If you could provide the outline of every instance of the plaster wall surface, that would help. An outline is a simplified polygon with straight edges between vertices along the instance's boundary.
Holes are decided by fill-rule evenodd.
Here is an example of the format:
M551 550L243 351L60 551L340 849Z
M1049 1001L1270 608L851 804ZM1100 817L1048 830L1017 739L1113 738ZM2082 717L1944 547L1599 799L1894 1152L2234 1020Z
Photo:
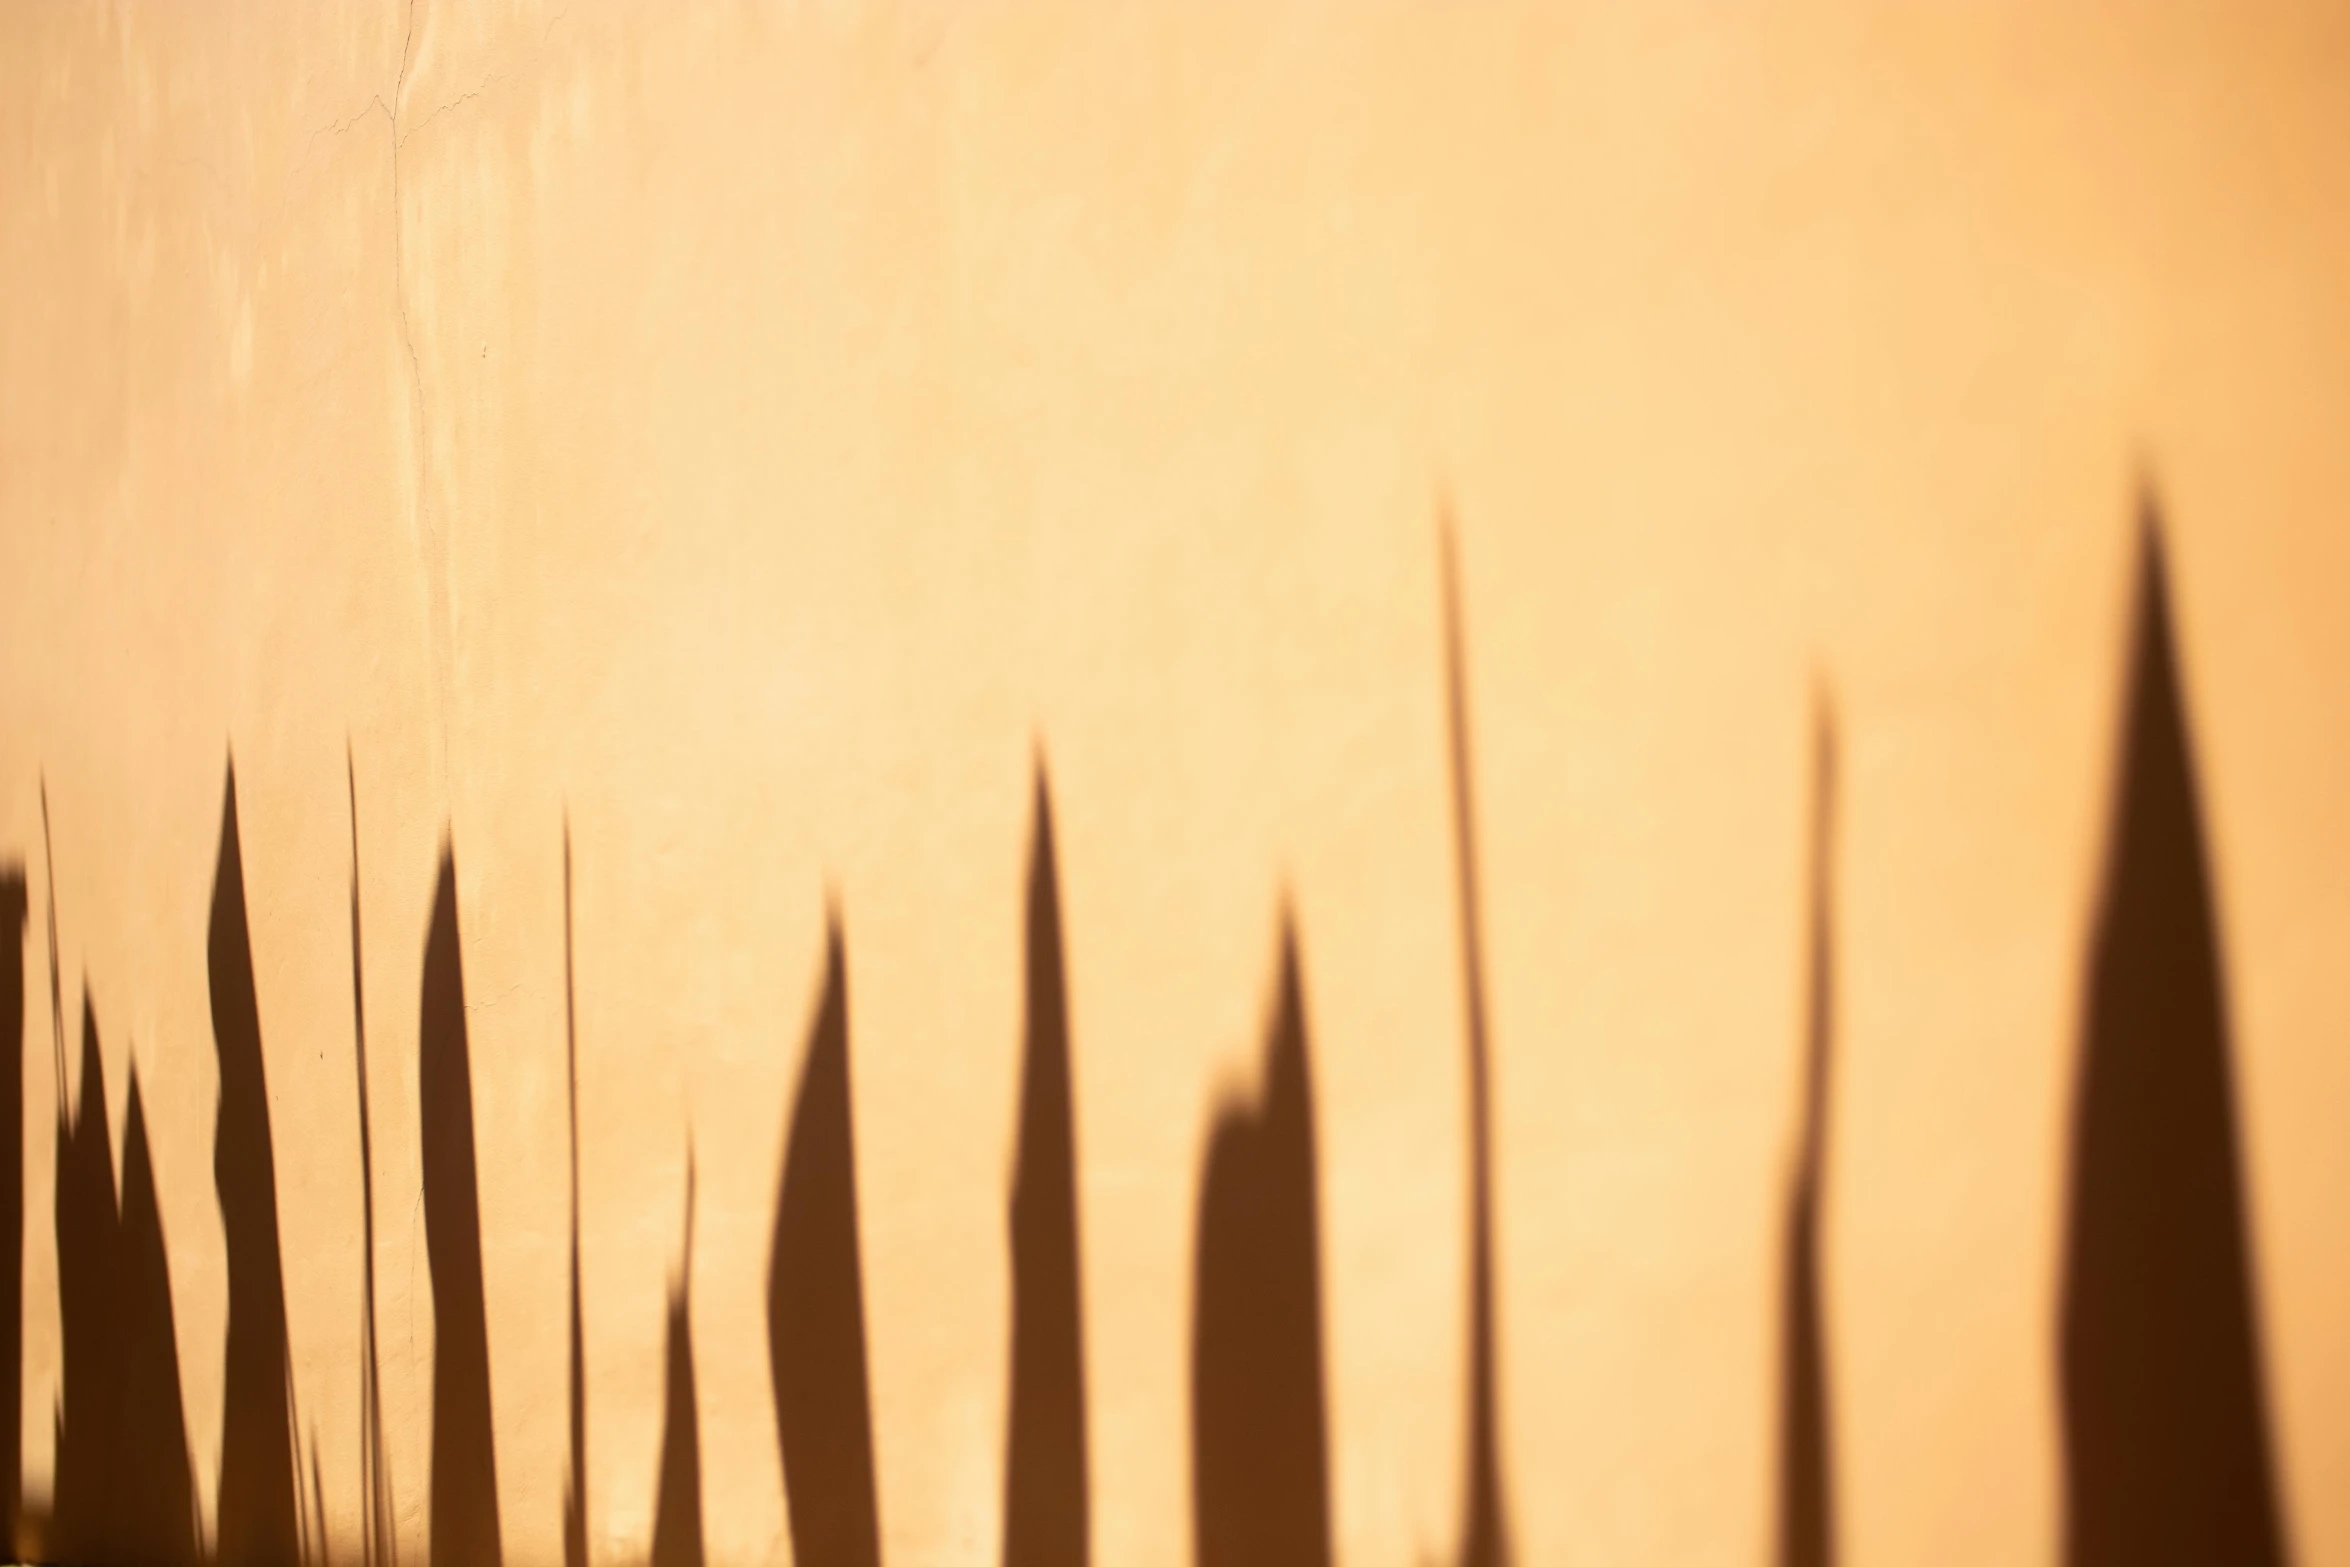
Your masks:
M1832 727L1833 1086L1817 1137L1818 1263L1839 1554L1855 1562L2054 1562L2067 1554L2060 1313L2088 977L2109 861L2145 550L2159 548L2200 805L2276 1512L2293 1556L2350 1564L2350 13L2338 6L18 5L0 9L0 860L21 867L24 925L22 1394L24 1548L40 1554L65 1399L57 1127L85 1088L80 999L86 987L118 1172L135 1069L166 1256L197 1536L218 1532L232 1270L214 1143L223 1100L208 946L232 768L275 1187L304 1551L356 1560L372 1537L366 1407L368 1221L390 1545L421 1561L432 1546L436 1301L423 1196L425 967L443 855L453 864L503 1558L561 1562L572 1472L569 1324L575 1136L587 1557L629 1563L653 1551L675 1320L691 1332L701 1547L713 1563L793 1557L770 1369L777 1195L837 927L852 1100L855 1235L881 1554L893 1564L998 1560L1004 1552L1012 1257L1039 783L1046 787L1065 984L1091 1557L1139 1567L1190 1560L1202 1175L1221 1113L1256 1103L1291 936L1311 1095L1329 1520L1335 1559L1366 1567L1449 1558L1464 1528L1474 1145L1468 1068L1472 992L1484 1017L1497 1436L1509 1545L1525 1561L1754 1562L1778 1549L1782 1508L1782 1224L1804 1142L1820 778L1816 735ZM1453 731L1464 720L1479 933L1466 960Z

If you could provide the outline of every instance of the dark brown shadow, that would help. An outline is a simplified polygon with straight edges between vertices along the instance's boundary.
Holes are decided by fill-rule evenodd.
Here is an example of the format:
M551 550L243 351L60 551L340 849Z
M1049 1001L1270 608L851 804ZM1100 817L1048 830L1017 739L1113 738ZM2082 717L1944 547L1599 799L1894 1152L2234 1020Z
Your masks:
M0 1549L16 1556L21 1489L22 1263L24 1220L23 1075L26 1016L25 941L29 903L25 870L19 864L0 872L0 936L10 951L0 962Z
M1809 874L1809 960L1806 1039L1801 1128L1788 1199L1782 1261L1780 1458L1777 1555L1782 1567L1831 1567L1836 1559L1832 1437L1819 1260L1819 1215L1825 1164L1833 1026L1832 995L1833 973L1832 887L1836 762L1834 725L1823 704L1816 724L1812 837Z
M810 1030L787 1147L773 1242L768 1298L771 1363L794 1561L838 1567L876 1567L880 1554L856 1203L844 948L837 914L829 921L822 992Z
M1026 900L1026 1009L1018 1141L1009 1219L1012 1293L1012 1331L1003 1558L1008 1567L1081 1567L1088 1559L1088 1482L1073 1092L1064 958L1048 785L1040 763L1036 785L1034 834Z
M1491 1166L1490 1072L1466 675L1454 530L1448 513L1441 531L1448 714L1465 1033L1469 1075L1470 1213L1466 1442L1462 1524L1456 1559L1465 1567L1503 1567L1511 1558L1499 1441L1497 1350L1494 1325Z
M2066 1489L2065 1558L2077 1566L2224 1562L2252 1567L2286 1560L2267 1426L2251 1244L2241 1183L2226 991L2189 722L2184 711L2159 520L2150 502L2142 519L2132 648L2105 882L2089 957L2081 1054L2072 1128L2072 1182L2063 1274L2060 1350Z
M580 1241L580 1189L578 1092L571 849L567 818L564 829L564 925L566 996L567 1083L570 1133L570 1264L568 1398L570 1468L564 1495L564 1567L587 1567L587 1463L584 1400L584 1340Z
M214 1171L227 1249L228 1303L215 1550L223 1567L275 1567L301 1558L289 1382L288 1343L272 1138L242 867L234 765L228 770L208 939L210 1002L219 1074Z
M136 1066L129 1073L125 1124L117 1282L121 1292L121 1416L113 1462L111 1506L118 1533L117 1559L142 1565L192 1563L198 1559L198 1520L184 1414L168 1260Z
M351 894L351 935L359 1141L362 1181L363 1287L362 1314L365 1360L362 1370L362 1493L363 1505L362 1567L386 1567L397 1560L396 1519L386 1457L376 1302L375 1248L370 1101L367 1064L355 770L347 748L347 771L352 839Z
M81 1104L69 1121L60 1102L56 1210L64 1384L58 1418L49 1554L55 1559L99 1567L191 1564L198 1558L198 1526L183 1410L169 1276L140 1087L132 1070L125 1121L122 1192L117 1206L94 1007L84 995Z
M426 945L420 1006L419 1073L423 1202L435 1321L429 1559L435 1567L497 1567L501 1557L468 1035L453 854L444 847Z
M1316 1144L1305 1018L1294 933L1285 914L1279 943L1276 988L1260 1094L1255 1103L1229 1102L1219 1111L1208 1149L1199 1206L1192 1344L1192 1468L1195 1560L1203 1567L1311 1567L1331 1561L1319 1257Z
M651 1567L700 1567L704 1559L697 1408L690 1300L695 1176L689 1152L685 1208L684 1251L679 1280L671 1292L668 1316L665 1421L651 1552Z
M40 792L45 856L45 899L55 1099L53 1221L58 1277L61 1386L54 1415L51 1501L39 1544L46 1560L72 1559L94 1546L105 1519L105 1467L117 1394L112 1340L114 1191L105 1127L102 1064L97 1050L94 1011L84 991L82 1095L78 1114L72 1107L63 1011L55 861L44 778Z
M65 1074L59 1070L54 1215L58 1276L62 1385L57 1414L49 1552L59 1561L90 1561L109 1553L110 1523L109 1491L123 1368L117 1348L116 1203L105 1107L103 1071L93 1007L84 995L79 1104L69 1112Z

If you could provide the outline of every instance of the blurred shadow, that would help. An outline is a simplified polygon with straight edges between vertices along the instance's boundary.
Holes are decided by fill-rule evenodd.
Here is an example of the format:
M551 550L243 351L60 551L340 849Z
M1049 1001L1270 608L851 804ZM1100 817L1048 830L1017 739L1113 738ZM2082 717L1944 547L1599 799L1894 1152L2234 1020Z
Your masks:
M1783 1258L1780 1473L1778 1558L1783 1567L1831 1567L1836 1558L1832 1445L1818 1250L1819 1208L1824 1169L1833 1024L1832 999L1833 969L1832 886L1836 754L1833 721L1823 704L1816 720L1811 864L1807 1041L1800 1139L1788 1201Z
M81 1113L72 1113L62 997L55 860L44 776L40 788L45 864L45 904L55 1098L53 1228L57 1258L60 1331L60 1388L54 1418L50 1508L37 1542L46 1560L75 1554L102 1521L105 1451L115 1398L113 1360L104 1350L111 1335L112 1167L105 1153L102 1072L96 1062L94 1015L85 991Z
M122 1368L117 1348L115 1257L116 1205L104 1101L103 1068L92 1005L84 994L79 1105L68 1113L68 1081L61 1070L57 1078L58 1112L55 1145L54 1224L57 1255L62 1384L57 1415L49 1550L62 1561L94 1560L107 1553L110 1519L108 1499Z
M1276 994L1258 1103L1228 1103L1220 1110L1210 1141L1200 1196L1192 1341L1192 1467L1195 1559L1203 1567L1311 1567L1331 1561L1320 1290L1316 1145L1301 988L1293 929L1285 914L1280 937Z
M214 1171L227 1249L228 1301L215 1553L224 1567L274 1567L300 1558L289 1380L287 1328L270 1118L242 869L234 764L228 770L208 938L210 1000L219 1074Z
M1469 1073L1470 1208L1468 1405L1462 1527L1456 1559L1465 1567L1501 1567L1511 1559L1499 1448L1497 1375L1492 1270L1490 1071L1465 664L1454 529L1448 512L1441 529L1448 715L1465 1025Z
M564 933L568 1107L570 1130L570 1267L568 1397L570 1464L564 1499L564 1560L567 1567L587 1567L586 1511L587 1507L586 1445L584 1409L584 1343L580 1243L580 1176L571 846L566 818L564 830Z
M323 1492L323 1484L318 1447L316 1426L313 1421L309 1447L312 1515L316 1530L316 1560L320 1567L332 1567L333 1549Z
M1019 1131L1010 1213L1012 1330L1003 1557L1007 1567L1079 1567L1088 1560L1088 1486L1073 1098L1064 959L1048 786L1040 763L1036 783L1034 832L1026 904L1026 1011Z
M29 902L25 870L18 864L0 872L0 938L8 945L8 956L0 961L0 1550L15 1555L21 1488L22 1264L24 1220L23 1073L26 1017L25 940Z
M419 1087L422 1193L435 1320L429 1561L436 1567L496 1567L501 1559L468 1037L453 854L444 846L426 945L420 1006Z
M2063 1277L2060 1355L2066 1485L2066 1559L2073 1564L2274 1563L2286 1559L2267 1429L2253 1268L2240 1175L2227 1003L2191 738L2183 705L2159 521L2150 501L2142 520L2129 684L2104 887L2091 948L2072 1134L2072 1185Z
M684 1253L679 1280L671 1292L668 1318L665 1423L650 1561L652 1567L701 1567L704 1557L696 1390L690 1307L694 1198L694 1172L689 1152L684 1229Z
M829 920L822 992L809 1035L788 1143L775 1226L768 1293L771 1365L794 1560L834 1567L875 1567L880 1557L857 1220L843 941L837 915Z
M379 1346L376 1309L375 1242L373 1215L371 1122L366 1048L355 770L347 747L347 772L352 840L351 893L351 936L358 1115L362 1185L364 1365L362 1369L363 1517L362 1560L364 1567L379 1567L397 1560L396 1525L385 1450Z
M96 1566L193 1563L197 1557L197 1518L185 1427L169 1277L140 1088L133 1068L125 1120L122 1196L118 1210L107 1130L102 1062L93 1009L85 993L80 1106L68 1122L60 1077L56 1219L64 1383L58 1416L49 1552L58 1560Z
M118 1560L142 1564L194 1563L198 1558L198 1520L184 1415L168 1261L136 1066L130 1070L125 1125L117 1283L121 1296L121 1337L115 1347L121 1358L118 1439L111 1461L110 1503Z

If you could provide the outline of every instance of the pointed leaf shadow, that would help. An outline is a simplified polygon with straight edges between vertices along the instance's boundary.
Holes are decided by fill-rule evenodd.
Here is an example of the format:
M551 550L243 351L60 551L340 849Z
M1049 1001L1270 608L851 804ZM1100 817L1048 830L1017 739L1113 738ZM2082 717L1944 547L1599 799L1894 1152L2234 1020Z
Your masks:
M60 1104L56 1209L64 1384L58 1421L50 1550L57 1559L96 1564L132 1563L189 1564L197 1558L197 1520L182 1401L170 1283L140 1086L133 1068L125 1118L122 1192L118 1208L107 1129L103 1067L93 1006L84 994L81 1104L69 1123Z
M192 1564L198 1559L198 1521L183 1405L171 1285L140 1082L134 1065L129 1075L125 1121L117 1284L121 1291L120 1403L110 1491L120 1557L141 1563Z
M228 1256L228 1303L215 1552L223 1567L271 1567L301 1558L292 1439L287 1324L269 1108L242 867L234 767L227 776L208 937L210 1000L219 1076L214 1172Z
M857 1219L844 948L837 916L828 925L822 991L811 1027L791 1126L775 1224L768 1293L771 1367L794 1561L851 1567L876 1567L880 1552Z
M352 844L350 910L355 1046L362 1222L362 1322L364 1362L362 1369L362 1485L364 1504L361 1550L363 1567L387 1567L396 1560L396 1513L390 1485L383 1425L381 1363L376 1306L376 1254L372 1173L372 1139L367 1057L355 763L346 749Z
M109 1541L108 1490L121 1376L115 1258L116 1200L104 1105L104 1079L93 1006L84 995L79 1105L69 1113L61 1074L55 1147L54 1220L57 1256L62 1384L54 1448L52 1516L48 1547L60 1560L97 1559Z
M0 872L0 940L5 940L9 954L0 960L0 1551L21 1556L18 1529L21 1489L21 1426L24 1202L23 1093L24 1035L26 1024L26 938L29 901L24 867L16 864Z
M2270 1455L2249 1227L2240 1169L2226 989L2191 735L2182 695L2159 521L2150 503L2143 518L2125 714L2104 888L2091 947L2072 1133L2072 1184L2063 1271L2060 1354L2066 1489L2065 1555L2072 1564L2277 1563L2287 1556Z
M453 854L444 847L427 938L420 1003L419 1072L423 1202L435 1324L432 1423L430 1561L437 1567L498 1567L501 1555L468 1034Z
M1822 1318L1818 1228L1824 1169L1832 1043L1833 935L1831 905L1832 844L1834 829L1835 740L1832 721L1823 709L1815 738L1814 815L1810 873L1810 965L1802 1124L1786 1216L1783 1273L1778 1561L1785 1567L1831 1567L1836 1558L1832 1444L1826 1351Z
M1026 914L1026 1006L1018 1147L1010 1208L1012 1329L1003 1558L1008 1567L1081 1567L1088 1559L1088 1479L1073 1097L1064 959L1048 786L1039 765Z

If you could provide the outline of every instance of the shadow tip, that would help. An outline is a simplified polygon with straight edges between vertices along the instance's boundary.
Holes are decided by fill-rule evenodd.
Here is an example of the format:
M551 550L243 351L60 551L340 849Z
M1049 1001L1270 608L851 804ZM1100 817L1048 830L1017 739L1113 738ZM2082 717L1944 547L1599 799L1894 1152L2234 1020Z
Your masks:
M2135 506L2136 517L2134 530L2142 569L2160 572L2165 564L2166 524L2160 491L2150 479L2142 477L2139 483Z

